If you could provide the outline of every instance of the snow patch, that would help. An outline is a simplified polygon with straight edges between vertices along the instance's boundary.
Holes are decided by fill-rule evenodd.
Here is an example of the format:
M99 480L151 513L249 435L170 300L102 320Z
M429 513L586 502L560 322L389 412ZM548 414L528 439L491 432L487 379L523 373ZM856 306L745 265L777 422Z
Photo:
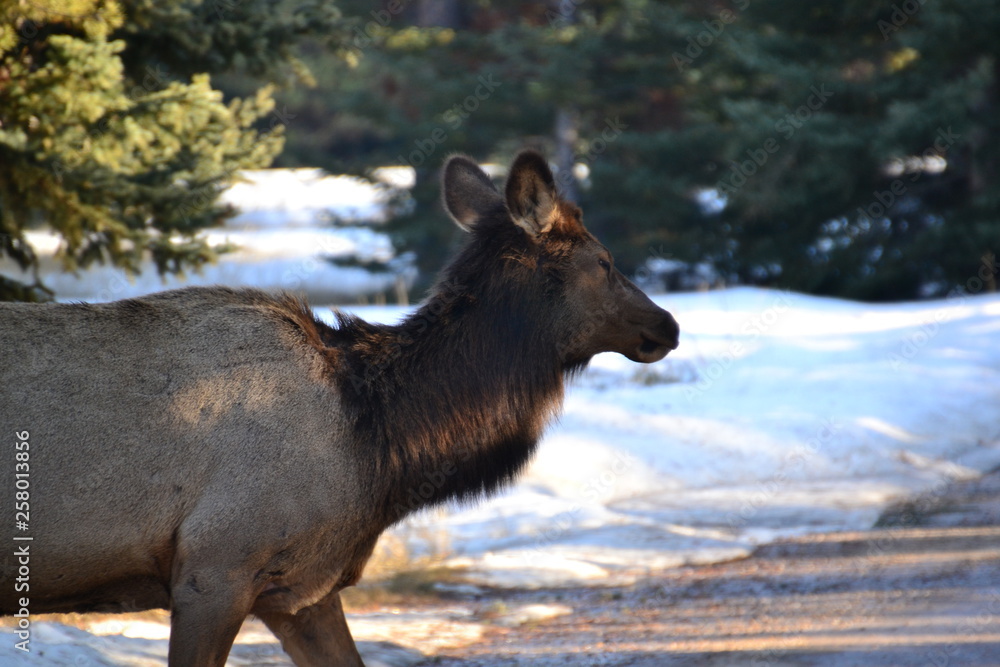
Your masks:
M218 262L184 274L158 275L153 262L145 261L136 277L110 265L97 264L76 273L63 272L59 253L64 241L50 230L26 231L26 239L39 255L41 280L62 300L106 301L135 297L157 291L187 286L224 285L232 287L255 287L271 291L283 290L303 294L313 303L357 303L359 299L411 288L417 273L412 255L397 255L388 234L377 229L393 212L402 191L390 183L405 182L405 175L391 169L381 174L387 183L375 183L354 177L325 175L318 169L272 169L241 172L239 180L221 194L220 203L232 205L240 211L221 228L207 230L203 236L211 246L233 246L235 250L221 255ZM0 261L0 273L29 284L35 279L10 260Z
M876 305L752 288L735 289L660 297L655 300L674 314L681 327L681 346L664 361L645 367L617 355L599 355L568 392L563 415L550 429L525 475L504 494L476 507L454 505L415 516L393 530L418 555L446 546L458 578L473 585L523 587L617 584L648 570L746 557L757 545L787 536L869 528L888 504L916 493L939 493L948 482L975 477L1000 465L1000 350L990 333L1000 328L1000 296L966 296L931 302ZM405 309L359 309L359 315L390 323L406 315ZM437 535L433 548L425 536Z

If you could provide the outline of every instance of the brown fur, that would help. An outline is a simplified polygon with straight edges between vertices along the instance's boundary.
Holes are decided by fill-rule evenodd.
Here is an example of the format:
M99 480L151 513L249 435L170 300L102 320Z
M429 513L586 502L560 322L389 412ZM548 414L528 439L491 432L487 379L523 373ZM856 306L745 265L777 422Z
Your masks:
M471 236L422 306L397 326L376 325L343 314L334 328L316 319L306 305L290 296L223 288L190 288L107 304L46 305L0 304L0 421L7 436L29 431L32 553L30 592L15 594L16 560L6 548L0 584L0 612L15 613L27 596L31 612L136 610L166 606L172 613L171 667L220 667L246 614L256 613L270 626L297 665L361 664L342 614L338 592L357 581L381 531L416 509L451 498L479 497L510 481L525 464L563 397L563 379L601 351L618 351L638 361L656 361L677 344L677 324L610 266L610 255L583 227L579 209L558 199L549 169L538 154L525 153L513 165L505 199L473 162L455 157L445 166L445 206ZM15 478L10 449L0 465L5 486Z

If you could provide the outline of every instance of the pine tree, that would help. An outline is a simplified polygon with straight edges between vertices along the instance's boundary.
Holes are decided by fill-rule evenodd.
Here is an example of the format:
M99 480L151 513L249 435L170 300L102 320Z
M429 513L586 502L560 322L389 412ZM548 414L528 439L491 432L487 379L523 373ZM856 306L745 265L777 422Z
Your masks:
M862 2L799 3L776 1L753 3L717 37L686 68L685 102L689 121L678 134L687 137L710 131L718 145L707 161L713 177L696 179L690 187L716 187L728 196L728 206L718 215L688 219L687 234L706 243L697 248L744 281L783 286L803 291L871 299L894 299L944 293L982 273L996 273L989 260L1000 241L1000 207L995 196L998 154L998 48L991 37L1000 24L1000 11L990 2L902 2L882 7Z
M981 274L992 276L1000 229L997 175L998 10L987 0L924 3L914 0L878 5L861 1L797 3L790 0L653 1L511 3L487 0L464 5L448 26L420 24L425 2L341 3L354 18L350 40L340 43L335 58L318 48L303 57L319 74L316 90L292 92L287 106L299 115L282 164L302 163L360 172L386 164L410 163L418 171L417 214L399 225L428 270L439 263L452 232L442 230L433 192L435 170L448 152L461 151L503 164L518 147L529 144L557 156L556 126L570 126L576 160L589 166L589 176L577 184L589 226L610 245L623 269L636 270L654 255L710 262L732 281L872 299L904 298L945 292ZM726 206L706 210L697 197L719 191ZM475 99L481 76L499 83L486 99Z
M215 203L218 194L240 169L266 167L282 148L285 121L275 107L268 85L251 91L246 98L224 102L222 93L212 87L208 74L241 67L262 76L282 76L282 68L306 74L291 54L292 44L303 35L335 28L340 18L316 3L296 12L272 12L282 4L265 0L202 4L198 1L100 0L36 0L0 8L0 251L26 269L37 268L37 255L25 239L25 230L49 226L62 237L59 257L68 271L102 261L136 272L149 256L161 273L197 267L214 258L218 248L211 248L198 235L201 230L220 223L233 212ZM0 299L44 299L51 295L37 279L32 285L0 277Z

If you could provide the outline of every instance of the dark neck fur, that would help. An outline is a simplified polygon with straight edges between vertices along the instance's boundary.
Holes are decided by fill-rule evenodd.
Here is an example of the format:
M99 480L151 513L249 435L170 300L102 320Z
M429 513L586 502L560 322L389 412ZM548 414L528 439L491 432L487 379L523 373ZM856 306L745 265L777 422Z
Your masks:
M417 509L450 499L489 494L513 478L528 461L547 422L562 405L564 369L559 359L555 328L545 307L531 305L539 303L537 266L518 264L512 269L522 280L511 280L511 267L485 266L468 247L446 272L422 308L396 326L371 324L350 316L341 316L338 328L325 331L326 344L338 349L339 367L336 374L347 414L355 426L357 455L377 497L385 500L381 511L388 524Z

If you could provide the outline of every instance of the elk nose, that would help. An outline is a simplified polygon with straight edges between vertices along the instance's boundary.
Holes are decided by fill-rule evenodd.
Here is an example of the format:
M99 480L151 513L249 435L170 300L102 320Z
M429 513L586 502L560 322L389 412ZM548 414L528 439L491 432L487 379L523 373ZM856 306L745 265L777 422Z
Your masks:
M662 314L657 322L646 328L643 335L649 342L661 347L666 348L668 352L677 349L679 342L679 327L676 321L670 313L661 309Z
M679 342L679 326L674 317L669 312L665 312L665 316L663 320L662 329L665 335L668 347L672 350L677 349Z

